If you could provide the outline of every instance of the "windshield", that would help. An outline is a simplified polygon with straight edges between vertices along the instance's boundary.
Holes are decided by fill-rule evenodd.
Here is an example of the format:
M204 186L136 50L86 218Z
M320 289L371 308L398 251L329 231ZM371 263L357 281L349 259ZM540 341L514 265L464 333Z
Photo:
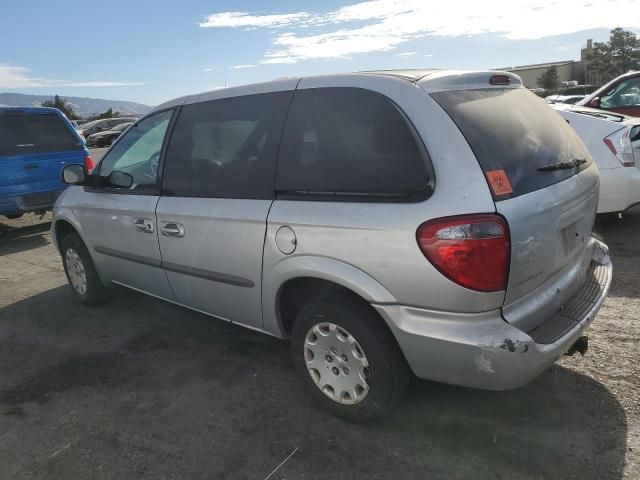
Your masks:
M92 127L97 124L100 120L96 120L80 125L80 128L84 129L88 129Z
M122 131L129 127L132 123L133 122L128 122L130 123L124 123L117 125L110 130L114 131Z

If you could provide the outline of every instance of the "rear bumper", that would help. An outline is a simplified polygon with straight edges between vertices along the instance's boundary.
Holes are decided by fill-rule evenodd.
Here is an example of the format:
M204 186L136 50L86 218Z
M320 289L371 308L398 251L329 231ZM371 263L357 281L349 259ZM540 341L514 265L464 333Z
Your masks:
M0 215L11 215L44 210L51 210L53 205L58 197L64 190L64 188L55 190L35 193L27 193L19 195L0 197Z
M524 332L506 322L498 310L476 314L462 314L432 311L400 305L373 305L389 325L414 373L420 378L476 388L495 390L507 390L527 384L559 359L583 333L592 321L607 296L612 276L612 267L606 246L599 242L599 248L594 248L592 262L584 284L571 299L549 318L532 331Z

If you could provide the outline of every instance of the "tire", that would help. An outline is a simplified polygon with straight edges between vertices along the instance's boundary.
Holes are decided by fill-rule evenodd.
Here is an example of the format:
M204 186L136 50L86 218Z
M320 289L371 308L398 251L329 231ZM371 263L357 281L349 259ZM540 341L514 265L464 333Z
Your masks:
M347 295L322 297L311 301L301 309L293 324L291 343L294 365L308 392L317 404L337 416L351 421L366 422L379 417L394 407L403 396L411 377L410 370L396 341L373 309L369 306ZM363 389L361 378L353 380L353 371L360 371L366 379L368 390ZM353 394L339 393L343 379ZM332 381L336 382L336 388L327 385L322 391L321 384ZM318 338L318 330L324 336L312 346L313 338ZM352 368L343 375L342 368ZM330 346L336 345L337 352ZM335 325L334 334L331 325ZM320 350L322 355L315 355ZM310 361L311 371L307 366ZM341 337L347 341L337 339Z
M61 252L64 269L68 281L77 299L81 302L87 305L98 305L103 303L110 299L112 295L112 289L102 283L100 279L90 255L85 245L77 233L69 233L64 238L61 245ZM84 282L77 280L84 275Z
M21 213L17 214L9 214L5 215L5 217L11 220L18 219L22 217L24 215Z

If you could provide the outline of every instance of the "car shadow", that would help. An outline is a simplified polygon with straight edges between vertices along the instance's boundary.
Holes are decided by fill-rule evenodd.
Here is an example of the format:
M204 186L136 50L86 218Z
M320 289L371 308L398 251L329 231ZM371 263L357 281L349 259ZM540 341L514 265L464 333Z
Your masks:
M104 471L92 478L123 478L143 463L147 477L263 478L291 452L295 453L278 472L282 478L360 479L490 478L603 480L622 478L626 450L627 424L624 410L606 386L578 372L557 365L526 387L506 392L488 392L415 380L401 404L382 420L363 425L344 422L317 409L302 390L289 358L288 346L285 342L121 288L112 302L96 309L77 304L68 286L51 289L0 309L0 431L15 432L2 437L6 461L0 473L26 471L38 476L85 478L95 465L104 465ZM56 443L73 445L54 458L47 446ZM31 456L18 455L28 443Z
M49 244L50 242L48 238L51 227L51 222L45 222L23 226L13 226L0 222L0 256L26 251L38 248Z

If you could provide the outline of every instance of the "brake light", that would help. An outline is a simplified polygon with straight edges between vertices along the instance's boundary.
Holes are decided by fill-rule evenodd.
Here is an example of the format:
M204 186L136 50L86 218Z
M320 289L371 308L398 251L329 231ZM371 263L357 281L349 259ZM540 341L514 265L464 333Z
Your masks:
M469 289L485 292L506 290L509 269L510 243L508 225L502 217L494 214L476 214L438 219L425 222L417 229L417 239L419 247L427 259L443 274L451 280Z
M88 173L91 173L95 166L91 156L86 156L84 161L85 167Z
M502 75L494 75L490 77L490 79L489 83L492 85L510 85L510 84L511 79L509 75L500 74Z
M617 132L603 139L604 142L613 154L624 167L635 167L636 163L634 157L633 149L630 137L631 128L625 130L621 133Z

